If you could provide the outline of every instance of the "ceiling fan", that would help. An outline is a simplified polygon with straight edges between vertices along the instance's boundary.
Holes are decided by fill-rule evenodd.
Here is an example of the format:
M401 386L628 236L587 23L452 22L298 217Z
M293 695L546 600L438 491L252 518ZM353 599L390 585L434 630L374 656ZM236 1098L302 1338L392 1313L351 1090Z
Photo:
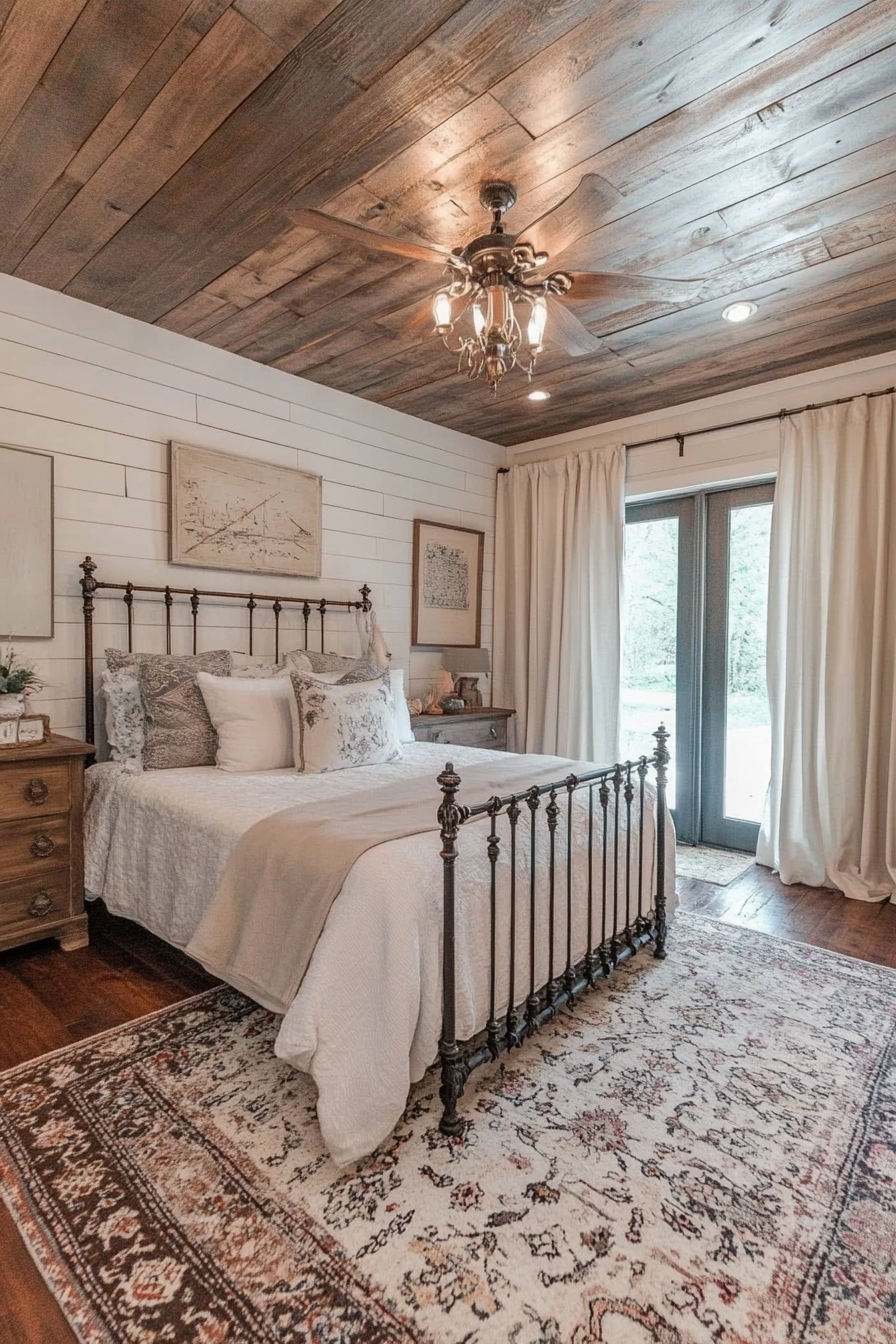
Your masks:
M603 342L578 319L565 302L628 299L644 302L684 303L699 295L703 281L675 280L639 275L586 271L546 270L549 264L591 230L618 194L601 176L585 174L573 192L518 234L506 233L502 219L518 199L515 188L506 181L487 181L480 190L480 204L492 214L491 230L456 249L394 237L310 208L294 213L293 221L322 233L339 235L370 248L446 267L445 281L432 300L432 323L447 348L458 356L458 368L472 378L483 377L496 389L501 377L516 366L531 378L546 335L575 358L600 350ZM416 315L407 326L408 334L421 328ZM515 310L524 309L525 335ZM459 323L466 318L472 319L456 332Z

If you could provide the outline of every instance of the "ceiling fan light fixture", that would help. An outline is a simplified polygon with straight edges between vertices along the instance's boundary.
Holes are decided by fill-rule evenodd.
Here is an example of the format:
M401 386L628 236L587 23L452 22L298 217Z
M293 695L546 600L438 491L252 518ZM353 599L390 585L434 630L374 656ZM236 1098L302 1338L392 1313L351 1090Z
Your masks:
M551 398L551 393L549 391L541 389L536 389L531 391L527 394L529 401L542 402L546 401Z
M751 301L737 301L727 306L722 313L722 318L733 323L739 323L749 319L759 310L757 304Z
M480 337L486 326L486 320L485 315L479 302L472 304L472 314L475 333L477 337Z
M451 330L452 322L452 307L450 295L445 291L440 291L434 296L432 309L434 321L438 332L444 334Z
M547 306L545 298L540 295L533 300L527 331L528 344L533 353L538 353L542 350L543 339L547 318Z

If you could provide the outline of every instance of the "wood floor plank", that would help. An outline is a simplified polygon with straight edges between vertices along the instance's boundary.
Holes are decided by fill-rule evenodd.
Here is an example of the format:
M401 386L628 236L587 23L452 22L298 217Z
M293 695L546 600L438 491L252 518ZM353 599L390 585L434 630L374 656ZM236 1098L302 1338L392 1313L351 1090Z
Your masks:
M77 1338L43 1279L20 1236L10 1213L0 1200L0 1312L0 1344L77 1344Z

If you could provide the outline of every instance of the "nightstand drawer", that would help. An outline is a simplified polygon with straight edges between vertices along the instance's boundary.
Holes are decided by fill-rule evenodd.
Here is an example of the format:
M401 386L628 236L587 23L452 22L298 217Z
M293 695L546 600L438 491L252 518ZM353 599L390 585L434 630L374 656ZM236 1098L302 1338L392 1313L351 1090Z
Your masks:
M467 721L460 717L453 721L451 716L445 715L438 719L431 728L421 731L417 729L417 734L420 739L443 744L506 750L507 741L506 732L506 719L475 719Z
M67 867L70 862L70 824L68 816L34 818L24 821L11 822L0 828L0 882L11 882L23 878L37 877L41 872Z
M0 930L5 931L15 926L35 927L69 917L72 911L71 898L71 878L67 871L48 873L44 879L35 877L25 881L0 887Z
M71 807L69 762L43 762L36 760L25 764L10 764L0 771L0 822L65 812Z

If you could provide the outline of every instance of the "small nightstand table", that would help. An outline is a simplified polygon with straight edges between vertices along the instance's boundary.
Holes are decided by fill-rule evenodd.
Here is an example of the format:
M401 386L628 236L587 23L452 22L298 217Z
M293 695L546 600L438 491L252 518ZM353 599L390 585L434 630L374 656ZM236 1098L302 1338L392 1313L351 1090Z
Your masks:
M508 723L515 710L484 707L453 714L433 715L411 715L411 724L416 740L451 745L458 745L507 751Z
M42 938L55 937L64 951L88 945L87 917L84 912L83 785L85 757L93 753L92 745L52 733L42 744L0 748L0 951Z

